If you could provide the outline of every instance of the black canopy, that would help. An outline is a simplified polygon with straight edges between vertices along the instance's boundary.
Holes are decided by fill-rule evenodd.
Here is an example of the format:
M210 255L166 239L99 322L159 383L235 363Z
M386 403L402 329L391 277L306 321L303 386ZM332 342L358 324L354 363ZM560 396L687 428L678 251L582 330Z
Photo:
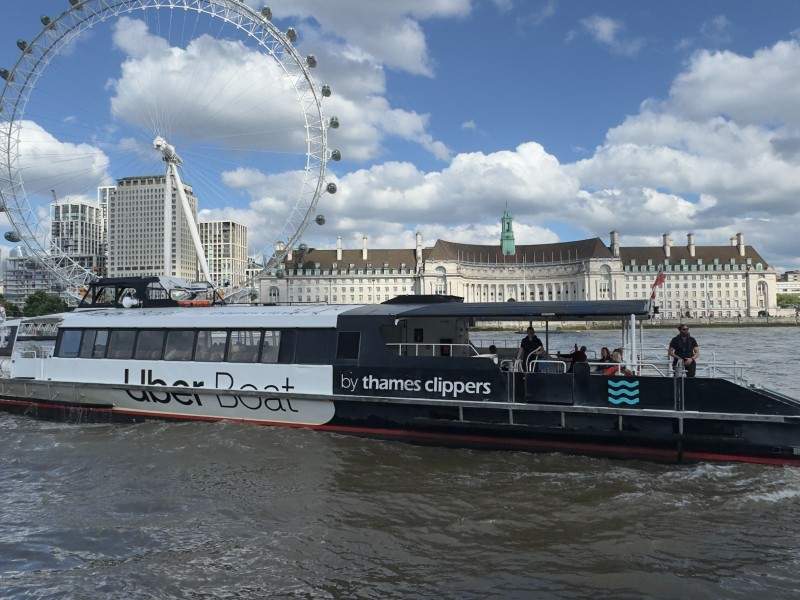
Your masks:
M395 303L363 306L343 313L345 315L381 315L399 318L448 317L467 318L471 317L480 320L555 320L559 321L578 320L594 321L623 319L634 315L640 319L650 318L650 303L646 300L610 300L608 301L567 301L470 303L450 302L427 304L403 304Z

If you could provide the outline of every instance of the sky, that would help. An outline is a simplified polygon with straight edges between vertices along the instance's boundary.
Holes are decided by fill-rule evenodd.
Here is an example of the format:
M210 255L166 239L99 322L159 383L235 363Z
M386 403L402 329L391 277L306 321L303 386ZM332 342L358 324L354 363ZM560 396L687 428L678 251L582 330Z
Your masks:
M322 195L318 211L326 217L325 226L310 225L304 240L314 247L332 247L340 234L348 246L359 246L364 234L372 247L411 247L417 230L430 245L436 238L475 243L498 243L500 216L507 206L514 216L517 243L537 243L600 236L619 229L624 245L655 244L669 231L675 244L685 244L687 231L695 233L698 243L724 244L739 231L778 269L800 268L800 246L795 238L800 216L800 4L794 0L760 3L732 0L682 2L570 0L272 0L275 24L296 27L300 52L318 57L317 80L330 85L334 94L323 103L325 114L338 116L342 126L330 134L330 147L342 149L343 161L330 164L328 179L338 185L338 193ZM199 196L203 219L232 217L249 225L252 253L273 245L296 196L303 157L303 130L295 97L274 61L232 31L160 10L158 15L135 13L97 27L64 50L37 84L24 117L22 157L26 187L45 221L50 188L60 196L93 196L92 188L120 177L159 171L163 168L149 146L155 132L169 132L184 160L184 174ZM0 66L13 65L19 54L14 41L38 34L40 14L55 15L67 5L60 0L9 0L0 29Z

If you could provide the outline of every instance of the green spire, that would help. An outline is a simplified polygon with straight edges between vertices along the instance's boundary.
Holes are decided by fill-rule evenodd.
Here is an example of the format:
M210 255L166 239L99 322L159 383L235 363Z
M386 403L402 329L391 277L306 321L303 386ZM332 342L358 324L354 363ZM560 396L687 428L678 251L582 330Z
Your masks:
M501 219L501 248L503 256L516 255L515 242L513 230L513 219L507 207L506 208Z

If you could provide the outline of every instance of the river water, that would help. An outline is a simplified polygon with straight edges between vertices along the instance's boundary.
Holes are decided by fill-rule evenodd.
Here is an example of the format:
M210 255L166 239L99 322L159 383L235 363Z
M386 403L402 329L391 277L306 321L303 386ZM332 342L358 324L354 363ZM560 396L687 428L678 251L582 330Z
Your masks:
M240 599L247 598L753 598L797 598L800 594L800 469L738 464L667 465L562 455L432 448L307 431L220 424L150 422L136 425L73 425L0 414L0 598ZM715 351L757 364L759 381L800 397L797 357L800 328L694 331L706 357ZM620 345L614 332L553 334L552 345ZM672 332L648 330L646 345L664 343Z

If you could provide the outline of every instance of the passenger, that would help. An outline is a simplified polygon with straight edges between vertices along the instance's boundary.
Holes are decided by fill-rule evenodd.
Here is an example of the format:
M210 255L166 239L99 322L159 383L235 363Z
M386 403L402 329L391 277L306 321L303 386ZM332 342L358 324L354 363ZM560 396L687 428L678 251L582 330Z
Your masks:
M598 363L608 363L612 362L611 352L608 347L601 347L600 357L595 361ZM597 374L602 373L606 367L601 364L594 367L593 372Z
M689 329L687 325L683 324L678 326L679 334L672 339L669 345L669 356L673 358L673 370L677 365L679 360L681 360L687 377L694 377L696 373L696 361L699 356L699 346L695 338L689 335Z
M489 346L489 350L488 348L490 354L497 354L497 347L493 344Z
M545 353L544 345L539 338L535 334L535 329L530 325L527 329L527 335L522 339L517 356L517 360L522 361L523 369L527 369L527 364L531 357L539 357Z
M615 363L603 369L603 375L608 376L614 376L618 375L623 376L632 376L633 374L630 370L620 365L623 361L623 357L621 349L615 349L611 356L611 361L609 362Z
M568 354L557 354L558 358L562 358L569 359L571 363L567 372L573 372L575 363L582 362L589 362L586 353L587 349L586 346L581 346L579 350L578 346L575 343L573 352Z

